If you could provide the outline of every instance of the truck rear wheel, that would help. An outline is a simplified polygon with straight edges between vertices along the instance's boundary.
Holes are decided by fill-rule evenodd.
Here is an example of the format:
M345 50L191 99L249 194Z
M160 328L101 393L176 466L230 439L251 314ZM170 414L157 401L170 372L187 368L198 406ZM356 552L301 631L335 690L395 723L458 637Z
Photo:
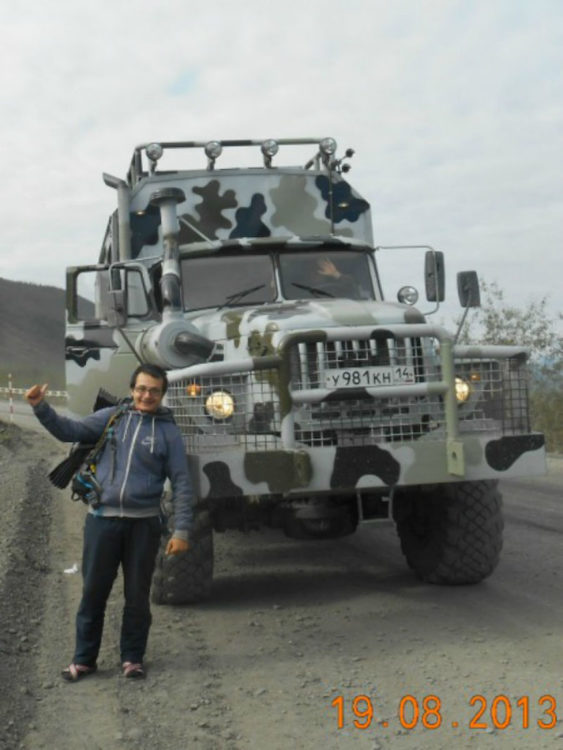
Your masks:
M157 604L166 604L175 605L196 603L207 599L210 595L213 576L213 541L212 528L208 512L195 510L195 519L194 526L190 534L189 548L186 553L168 557L164 553L169 536L164 537L158 556L152 584L152 601ZM173 528L173 521L168 524Z
M436 584L470 584L477 583L489 576L497 566L502 545L503 520L502 513L502 499L495 480L446 484L397 492L394 499L394 515L403 553L409 565L423 581Z

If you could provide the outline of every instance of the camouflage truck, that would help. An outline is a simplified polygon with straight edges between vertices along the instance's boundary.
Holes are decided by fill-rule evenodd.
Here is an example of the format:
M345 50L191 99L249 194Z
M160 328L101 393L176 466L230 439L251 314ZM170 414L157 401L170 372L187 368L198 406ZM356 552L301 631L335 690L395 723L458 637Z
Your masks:
M465 585L483 580L496 568L502 545L503 521L498 479L545 471L544 437L530 429L525 348L457 345L454 336L417 309L417 289L401 288L396 302L383 299L368 202L346 181L352 149L338 159L333 138L150 143L135 148L126 181L104 173L105 183L117 191L117 210L110 216L97 264L67 269L66 369L70 411L80 415L89 412L100 386L120 396L137 361L153 362L167 368L170 385L166 401L182 431L196 490L196 519L189 553L169 559L160 554L153 584L153 599L160 603L191 603L210 595L213 566L213 532L273 527L301 540L335 538L354 532L358 525L383 519L393 519L407 563L424 582ZM444 255L428 247L423 271L426 299L437 304L444 299ZM475 271L458 273L459 300L466 309L479 303ZM299 147L308 149L299 166L277 166L278 149L294 153ZM245 153L256 165L218 168L218 159ZM196 168L179 168L180 157L199 158ZM161 168L163 154L173 168Z

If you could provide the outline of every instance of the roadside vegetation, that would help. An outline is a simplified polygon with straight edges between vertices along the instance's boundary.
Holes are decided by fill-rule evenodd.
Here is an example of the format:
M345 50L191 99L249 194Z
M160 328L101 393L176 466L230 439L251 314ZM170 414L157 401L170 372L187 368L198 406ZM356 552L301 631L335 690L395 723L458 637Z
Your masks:
M530 397L533 429L545 433L548 451L563 453L563 337L557 328L563 318L560 313L558 319L553 319L547 311L547 297L529 302L523 307L514 307L507 304L502 291L496 282L481 281L481 307L470 311L458 343L479 343L524 346L530 350Z

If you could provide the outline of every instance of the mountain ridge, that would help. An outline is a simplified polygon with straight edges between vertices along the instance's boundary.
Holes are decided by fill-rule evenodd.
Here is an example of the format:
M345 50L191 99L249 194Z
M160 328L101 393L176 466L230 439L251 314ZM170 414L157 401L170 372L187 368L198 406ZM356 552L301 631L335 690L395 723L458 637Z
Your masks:
M52 388L64 389L65 385L64 365L65 307L65 290L51 286L11 280L0 277L0 379L2 386L7 382L8 374L12 374L14 387L24 387L35 382L49 382Z

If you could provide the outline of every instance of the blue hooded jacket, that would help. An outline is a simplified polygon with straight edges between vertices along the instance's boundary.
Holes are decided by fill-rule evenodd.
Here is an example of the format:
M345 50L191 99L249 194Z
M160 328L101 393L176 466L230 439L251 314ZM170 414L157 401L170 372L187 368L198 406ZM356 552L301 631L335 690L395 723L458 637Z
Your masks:
M90 508L89 513L105 516L140 518L158 515L165 478L169 478L172 484L175 519L174 537L186 539L193 522L192 500L193 492L182 436L169 409L161 406L153 413L138 411L131 404L112 426L96 465L96 477L102 488L101 505L95 509ZM110 418L119 407L114 406L98 410L84 418L76 420L59 415L47 402L41 401L33 410L43 426L56 438L65 442L79 442L95 444L103 432Z

